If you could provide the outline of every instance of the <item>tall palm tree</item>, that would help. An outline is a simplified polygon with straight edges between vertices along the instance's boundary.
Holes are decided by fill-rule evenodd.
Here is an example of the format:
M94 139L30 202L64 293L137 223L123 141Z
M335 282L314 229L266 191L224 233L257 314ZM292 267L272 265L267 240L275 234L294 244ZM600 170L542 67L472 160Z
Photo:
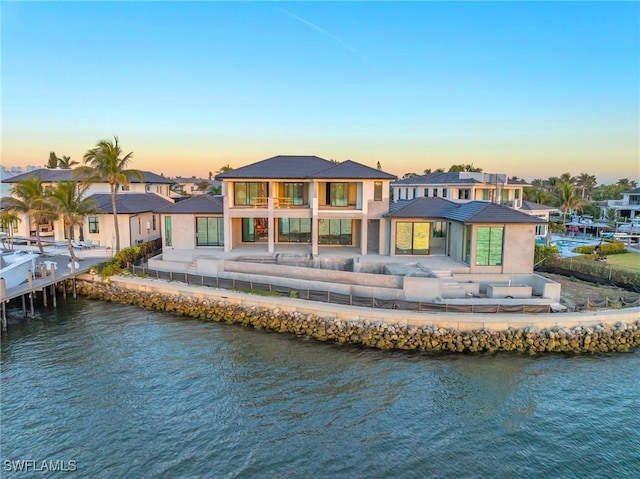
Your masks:
M47 201L47 194L43 187L41 178L37 176L33 176L13 185L12 190L11 197L6 198L5 208L11 212L21 213L30 217L29 226L34 221L36 224L35 232L37 245L41 254L44 253L40 235L40 230L39 226L45 219L53 219L57 216L51 209Z
M73 160L68 156L63 156L62 158L58 158L58 167L61 168L66 169L70 169L71 167L79 164L80 163L74 160Z
M590 175L587 173L580 173L576 179L576 186L581 189L581 196L584 198L590 198L592 192L597 183L597 179L595 175Z
M568 182L562 182L557 189L557 194L556 199L557 205L563 213L563 222L566 222L566 217L568 212L574 210L581 211L586 201L577 192L572 183Z
M53 209L63 221L68 248L73 263L77 260L73 248L71 240L72 234L72 229L83 224L85 218L90 214L98 212L98 208L94 199L83 197L90 185L83 183L78 183L75 181L61 181L50 191L49 195L50 203Z
M8 210L2 210L0 213L0 225L2 225L2 229L6 231L6 239L4 236L2 239L3 249L5 246L5 239L8 243L8 249L13 249L13 240L15 232L14 225L21 220L16 213Z
M116 253L120 251L120 242L117 211L116 200L116 196L119 186L125 186L129 184L131 178L138 178L141 182L145 180L143 174L138 170L127 168L132 160L133 152L130 152L124 155L118 141L118 137L114 135L114 141L106 140L100 140L93 149L86 152L83 158L85 165L79 167L74 170L74 174L79 176L88 175L84 180L85 183L92 182L108 182L110 187L116 245Z
M211 185L210 181L202 179L196 183L196 187L197 187L199 191L206 192L207 190Z

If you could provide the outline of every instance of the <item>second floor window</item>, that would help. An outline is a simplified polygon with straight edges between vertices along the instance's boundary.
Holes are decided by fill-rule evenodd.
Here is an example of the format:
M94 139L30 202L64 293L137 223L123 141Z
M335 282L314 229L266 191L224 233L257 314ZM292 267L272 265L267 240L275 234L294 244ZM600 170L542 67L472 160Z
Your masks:
M234 182L234 204L238 206L251 206L255 205L266 206L268 194L268 184L265 182Z
M458 192L458 199L463 199L467 200L470 199L470 189L459 189Z
M383 185L382 181L375 181L374 184L374 201L382 201L383 193Z

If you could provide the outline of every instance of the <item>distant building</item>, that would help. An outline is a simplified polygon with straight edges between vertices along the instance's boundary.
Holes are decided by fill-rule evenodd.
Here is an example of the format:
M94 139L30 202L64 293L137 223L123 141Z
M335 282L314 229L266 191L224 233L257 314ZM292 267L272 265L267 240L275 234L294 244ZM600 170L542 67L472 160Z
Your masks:
M622 193L622 200L608 200L606 204L607 205L602 208L606 214L606 210L612 208L616 210L618 218L627 218L631 219L636 218L640 218L640 187Z

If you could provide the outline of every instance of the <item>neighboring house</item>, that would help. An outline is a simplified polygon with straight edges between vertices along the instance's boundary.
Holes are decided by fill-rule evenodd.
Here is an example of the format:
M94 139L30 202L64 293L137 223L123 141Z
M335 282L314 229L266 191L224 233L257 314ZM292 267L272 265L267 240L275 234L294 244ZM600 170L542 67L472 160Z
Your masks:
M224 246L223 198L219 196L199 195L181 201L156 211L161 217L161 223L163 227L163 248L165 252L169 249L192 249L218 247Z
M173 203L169 197L170 189L174 181L151 172L141 171L144 177L142 182L137 178L132 178L128 186L120 186L117 196L117 209L119 216L121 247L129 246L146 240L160 237L157 215L153 215L153 211ZM113 230L113 217L104 214L87 217L82 227L71 234L74 239L90 239L102 246L113 247L115 243L115 234ZM38 226L28 218L21 218L15 236L33 237L38 228L42 237L51 241L65 240L65 231L61 220L47 220ZM45 188L62 181L80 181L73 177L73 169L52 169L42 168L8 178L7 183L13 184L31 177L40 177ZM85 193L85 197L94 197L101 208L107 213L112 211L110 187L107 181L92 183ZM149 230L145 227L149 224Z
M396 176L349 160L337 163L314 156L288 156L280 155L217 175L216 179L222 181L222 190L224 198L224 248L227 252L242 244L262 243L268 253L273 253L276 244L307 244L311 254L317 255L320 246L337 245L358 247L362 255L368 252L384 254L388 252L383 216L389 209L389 184Z
M174 177L175 184L172 188L171 196L173 197L209 194L211 188L220 187L221 183L216 180L211 180L193 177L189 178L179 177ZM208 182L208 187L203 191L198 185L204 181Z
M556 213L560 210L557 208L529 201L523 200L520 211L545 220L545 223L540 223L536 225L536 236L543 237L547 235L549 222L551 213Z
M386 215L390 222L392 256L407 255L412 256L445 255L468 265L471 273L494 273L509 274L532 273L533 267L535 236L535 226L544 223L544 220L495 203L480 201L473 201L465 203L455 203L446 199L427 197L410 201Z
M121 248L125 248L162 237L158 211L174 203L170 200L155 194L141 193L116 194L116 204ZM88 216L83 227L83 235L85 239L91 240L93 244L99 244L111 248L115 248L115 236L111 194L99 193L91 196L96 202L102 213Z
M494 174L479 172L437 172L399 180L391 183L392 196L394 201L403 200L409 200L422 197L441 197L453 202L486 201L496 203L517 209L522 208L523 188L529 185L526 181L514 178L508 178L506 174Z
M622 200L608 200L606 206L602 207L604 215L607 213L607 209L612 208L616 209L618 218L627 218L631 219L636 218L640 218L640 187L622 193Z

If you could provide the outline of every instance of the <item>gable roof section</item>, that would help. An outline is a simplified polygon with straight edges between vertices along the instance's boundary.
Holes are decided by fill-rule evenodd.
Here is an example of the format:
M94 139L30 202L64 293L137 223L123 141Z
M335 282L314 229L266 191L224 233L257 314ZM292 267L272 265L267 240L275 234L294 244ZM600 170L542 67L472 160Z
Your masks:
M312 174L312 178L342 179L351 179L355 178L362 179L388 179L392 180L397 178L396 176L377 169L349 160L347 160L337 164L334 164L325 170Z
M292 179L305 179L314 173L328 168L334 164L329 161L316 156L301 156L279 155L226 172L216 175L215 179L269 179L273 178Z
M358 179L395 179L395 176L380 170L349 160L339 163L335 163L316 156L299 156L279 155L217 175L215 178L219 180L230 179Z
M559 209L558 208L541 204L529 201L523 200L522 203L522 210L532 211L537 210L541 210L556 211Z
M390 218L440 218L465 223L493 223L497 224L514 223L530 224L537 223L545 223L545 220L498 204L480 201L474 201L466 203L455 203L439 197L421 197L403 203L400 207L383 216Z
M394 209L389 213L383 216L393 218L441 218L450 210L457 208L457 204L442 198L436 197L420 197L403 203L400 208Z
M77 179L73 177L73 169L55 169L41 168L18 175L12 177L5 182L10 183L15 183L30 178L39 176L44 183L48 183L62 181L77 181ZM141 170L144 178L143 183L168 184L175 184L176 182L155 173ZM130 183L140 183L139 179L135 177L131 177Z
M122 193L116 195L116 206L118 214L131 214L147 212L154 212L173 204L172 202L152 193ZM97 193L90 196L96 201L98 207L105 213L112 214L113 212L111 201L111 195L107 193Z
M198 195L175 203L156 211L162 214L223 214L223 199L221 196L203 195Z
M473 202L458 204L458 207L444 214L444 218L466 223L493 223L497 224L512 223L532 224L535 223L547 223L544 219L539 218L521 212L508 207L489 202L475 201L471 201Z

